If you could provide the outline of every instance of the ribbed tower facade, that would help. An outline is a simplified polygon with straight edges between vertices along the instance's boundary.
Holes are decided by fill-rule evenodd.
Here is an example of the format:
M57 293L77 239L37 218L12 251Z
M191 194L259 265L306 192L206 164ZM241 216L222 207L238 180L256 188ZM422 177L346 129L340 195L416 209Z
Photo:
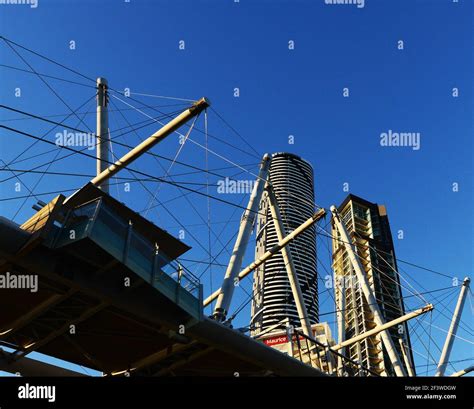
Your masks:
M285 153L277 153L272 155L272 160L269 171L269 178L276 196L286 234L288 234L314 214L314 180L312 167L308 162L293 154ZM251 313L251 322L252 334L255 335L288 318L291 324L300 328L300 323L282 255L278 253L254 271L253 298ZM318 294L316 244L316 233L314 225L292 241L289 246L301 288L311 324L318 323ZM264 193L260 202L256 233L256 257L260 256L273 246L278 243L276 230L271 214L268 195Z

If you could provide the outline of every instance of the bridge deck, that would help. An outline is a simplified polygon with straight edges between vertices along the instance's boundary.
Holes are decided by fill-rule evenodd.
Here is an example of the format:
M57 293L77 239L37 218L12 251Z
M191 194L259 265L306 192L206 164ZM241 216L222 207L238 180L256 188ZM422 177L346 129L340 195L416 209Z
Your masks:
M0 361L0 369L15 371L20 362L28 360L27 355L35 351L112 375L128 372L132 375L191 375L232 376L236 373L240 375L299 375L318 376L322 373L238 332L202 316L202 292L195 292L196 286L192 279L186 283L166 272L166 263L158 263L159 274L154 277L153 272L157 265L151 258L144 263L129 262L134 244L128 238L116 238L119 245L112 251L108 242L97 237L97 212L85 223L94 227L85 229L70 242L64 241L64 234L69 234L69 228L78 224L68 224L71 216L56 207L64 206L61 198L48 208L57 219L48 221L43 210L38 221L27 221L28 229L23 229L0 217L0 275L11 284L17 278L38 277L38 290L3 288L0 295L0 344L15 351ZM134 228L147 239L155 239L161 248L168 249L167 260L171 260L188 248L161 230L157 230L159 238L142 229L148 222L135 218L133 212L126 208L119 216L126 212ZM85 196L92 202L97 199L116 209L118 205L91 187ZM69 201L69 205L76 209L85 203ZM148 246L135 247L137 251L145 249L148 258ZM189 291L189 282L194 285L194 291ZM179 246L172 246L174 239ZM115 232L113 227L108 237ZM35 230L37 224L41 229Z

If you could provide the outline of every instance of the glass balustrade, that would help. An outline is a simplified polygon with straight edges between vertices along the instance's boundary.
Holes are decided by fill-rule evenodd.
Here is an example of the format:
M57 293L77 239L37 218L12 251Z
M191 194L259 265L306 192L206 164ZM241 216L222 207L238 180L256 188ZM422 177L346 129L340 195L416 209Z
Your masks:
M175 260L170 260L164 252L159 249L159 244L151 241L134 228L133 223L120 216L100 198L96 200L78 207L69 212L56 238L55 247L60 247L88 238L92 240L108 253L121 262L150 284L159 289L168 297L194 311L202 308L202 288L198 278L191 273L184 270Z

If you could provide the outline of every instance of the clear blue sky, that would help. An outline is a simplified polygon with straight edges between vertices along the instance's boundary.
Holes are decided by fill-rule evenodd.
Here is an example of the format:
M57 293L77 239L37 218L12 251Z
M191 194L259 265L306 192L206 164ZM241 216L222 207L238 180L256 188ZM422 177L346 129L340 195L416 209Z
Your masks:
M364 9L351 5L325 5L323 0L240 0L124 1L120 0L80 1L39 0L38 7L0 5L0 28L3 36L69 66L89 77L105 76L115 90L192 99L208 96L214 109L260 154L285 150L301 155L315 166L316 204L326 207L340 203L346 195L342 186L348 182L351 193L387 206L398 258L462 279L473 272L472 116L473 112L473 1L463 0L366 0ZM2 104L43 116L65 114L51 119L60 121L71 111L34 75L0 67ZM208 199L193 194L165 205L187 229L184 241L193 247L186 258L207 261L208 237ZM250 148L211 111L208 120L209 133L234 146L209 138L209 149L255 174L259 160ZM27 195L26 185L36 193L78 188L89 179L84 177L46 175L22 174L23 191L14 192L16 178L0 183L0 199ZM237 230L240 210L211 199L211 254L216 256ZM420 292L451 286L452 279L401 264L401 274ZM230 166L228 161L209 153L207 166L205 150L188 140L177 159L196 166L214 168ZM76 108L93 95L94 89L44 78L70 107ZM89 85L94 83L17 48L36 71ZM32 143L31 139L1 130L0 159L8 163ZM59 150L40 142L21 157L30 159L10 166L15 169L30 169L55 158ZM381 132L420 132L422 149L380 146ZM151 197L139 184L133 183L131 193L113 185L112 194L139 212L147 207ZM95 173L94 160L78 155L50 165L49 172ZM458 290L427 294L428 302L446 294L444 316L434 311L433 324L447 330ZM215 266L203 274L206 265L185 264L201 278L207 294L220 285L224 267ZM176 236L182 227L161 207L153 207L146 216ZM413 348L426 357L429 338L428 316L412 335ZM36 120L7 121L3 123L41 137L51 126ZM30 69L2 40L0 47L1 64ZM180 146L176 134L155 148L153 152L173 158ZM161 177L165 172L157 162L147 156L132 167ZM452 360L473 358L473 345L457 339ZM218 195L214 185L219 177L209 176L209 193L225 200L246 205L246 195ZM158 128L155 124L117 139L133 145ZM326 238L318 239L321 279L329 265ZM24 199L0 202L0 214L13 218ZM205 189L205 174L176 176L176 181L198 183L189 187ZM163 202L181 194L177 187L162 185L158 197ZM131 95L149 105L171 105L181 101ZM94 99L79 112L92 111L83 120L91 130L95 129ZM30 216L35 199L30 198L14 219L19 223ZM320 296L321 314L335 309L328 291ZM112 131L126 125L119 112L111 112L110 127ZM473 327L472 305L467 302L463 317L464 326ZM138 112L122 111L131 124L147 119ZM236 318L235 326L246 326L250 317L248 307ZM446 333L432 327L433 340L441 347ZM242 289L236 292L234 309L248 297ZM426 359L415 353L419 373L425 371ZM409 309L421 306L421 300L411 296L406 302ZM205 135L193 131L192 141L205 145ZM21 117L2 109L0 117L2 121ZM175 163L170 174L179 174L190 170ZM242 170L234 167L218 171L230 177ZM225 249L216 261L223 265L229 260ZM74 117L65 121L71 126L85 129ZM436 361L440 354L432 342L429 349ZM458 335L472 341L472 335L460 328ZM129 108L117 99L111 98L116 108ZM472 365L472 361L455 364L456 370ZM183 106L158 107L168 113ZM243 172L237 178L253 180L252 174ZM405 237L399 241L394 233L403 229ZM125 152L123 147L114 146L116 156ZM325 315L321 320L334 321L334 315ZM252 261L253 252L251 247L245 261ZM12 175L2 170L0 181ZM454 88L460 89L458 98L451 96ZM344 87L349 88L350 97L343 97ZM397 49L399 39L404 42L404 50ZM250 278L242 286L251 291ZM179 41L185 41L185 50L179 50ZM15 88L21 88L21 97L15 97ZM288 144L288 135L294 135L294 144ZM195 125L204 130L202 117ZM155 192L156 182L145 185ZM234 88L240 89L240 97L234 97ZM294 50L288 50L289 41L294 41ZM55 195L40 196L46 202ZM56 130L47 137L54 142ZM453 182L459 185L458 191L453 193ZM141 105L120 96L132 105Z

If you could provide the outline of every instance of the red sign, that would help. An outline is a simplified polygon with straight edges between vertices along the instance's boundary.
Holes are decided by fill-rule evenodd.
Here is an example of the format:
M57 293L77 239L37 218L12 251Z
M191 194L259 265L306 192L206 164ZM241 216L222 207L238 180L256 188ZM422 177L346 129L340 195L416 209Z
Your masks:
M288 341L288 337L285 335L281 335L279 336L268 338L263 340L264 344L268 345L269 346L277 345L285 343L289 342ZM297 336L293 335L293 341L296 341L296 337ZM298 338L301 340L305 339L304 338L302 335Z

